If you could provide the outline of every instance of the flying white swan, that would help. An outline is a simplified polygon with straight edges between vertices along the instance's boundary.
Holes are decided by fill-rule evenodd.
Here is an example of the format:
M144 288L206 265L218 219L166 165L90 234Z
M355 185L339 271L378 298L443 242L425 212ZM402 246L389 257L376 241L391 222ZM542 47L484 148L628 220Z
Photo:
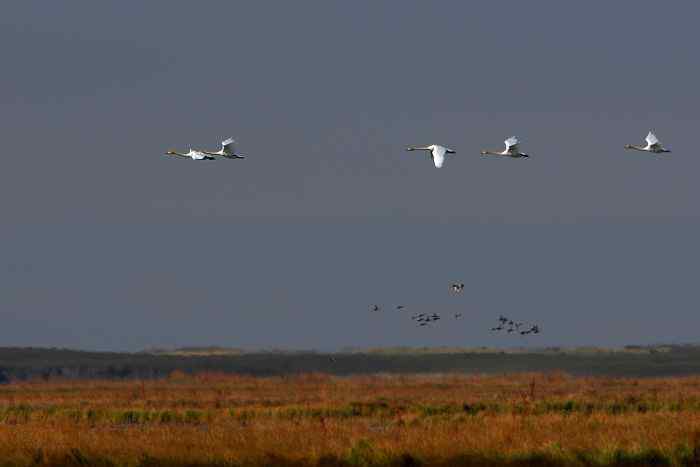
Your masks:
M188 153L180 153L174 150L170 150L165 153L168 155L177 156L181 157L190 158L193 160L215 160L215 158L207 155L201 151L190 149Z
M212 156L220 156L231 159L244 159L245 156L236 153L235 146L235 141L233 138L229 138L221 142L221 149L215 152L207 151L201 151L205 154Z
M407 148L407 151L422 150L430 151L432 159L436 168L441 168L444 163L446 154L453 154L456 152L454 150L447 148L443 146L433 144L428 146L422 147L411 147Z
M647 144L646 146L642 146L634 145L629 144L625 145L625 149L630 149L655 153L670 153L671 151L663 147L662 146L660 141L652 131L649 132L645 139Z
M529 155L525 153L520 152L519 147L519 141L516 136L512 136L504 141L506 147L504 151L500 152L494 151L482 150L481 153L483 155L493 155L506 156L514 158L529 157Z

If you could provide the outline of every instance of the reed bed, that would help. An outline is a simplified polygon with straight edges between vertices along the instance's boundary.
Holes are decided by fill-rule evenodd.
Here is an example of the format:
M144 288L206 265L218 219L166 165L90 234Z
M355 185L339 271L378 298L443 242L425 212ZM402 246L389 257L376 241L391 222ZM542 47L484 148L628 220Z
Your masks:
M16 383L0 386L0 465L94 465L117 466L196 465L247 466L270 465L364 465L369 466L420 465L700 465L700 377L637 379L590 377L572 377L561 373L490 376L446 375L383 375L340 377L318 374L263 378L208 373L191 376L176 372L169 379L146 381L96 381L58 380Z

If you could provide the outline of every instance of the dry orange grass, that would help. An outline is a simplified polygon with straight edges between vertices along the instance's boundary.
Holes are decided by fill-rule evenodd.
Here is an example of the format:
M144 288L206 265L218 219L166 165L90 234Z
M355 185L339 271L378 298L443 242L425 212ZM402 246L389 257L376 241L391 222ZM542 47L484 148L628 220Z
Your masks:
M0 465L74 464L134 465L175 464L288 465L343 464L365 465L518 463L531 465L564 463L607 464L630 462L692 463L700 459L700 377L649 379L578 378L556 373L494 376L435 375L334 377L320 374L267 378L206 374L191 377L177 373L167 380L141 382L67 381L17 383L0 387Z

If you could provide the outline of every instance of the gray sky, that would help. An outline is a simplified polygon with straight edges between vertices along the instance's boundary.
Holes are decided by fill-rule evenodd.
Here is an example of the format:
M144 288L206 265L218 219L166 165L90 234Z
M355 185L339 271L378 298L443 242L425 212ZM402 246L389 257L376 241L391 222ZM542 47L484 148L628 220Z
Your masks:
M0 20L0 51L3 61L0 91L4 160L0 176L3 258L0 268L0 345L36 345L135 350L150 346L204 345L265 346L332 349L348 345L614 345L697 340L697 249L700 164L694 150L698 122L700 66L697 56L699 3L635 1L607 2L378 2L374 1L238 2L5 2ZM248 160L199 163L164 157L165 149L209 146L234 135ZM468 319L425 329L414 329L406 315L372 316L366 309L371 304L404 304L415 311L464 312ZM500 313L541 324L546 331L536 339L505 339L486 332ZM481 148L499 149L510 134L519 135L530 160L485 159L478 155ZM436 142L458 151L439 171L424 154L404 152L406 145ZM624 143L640 143L651 127L674 153L665 157L623 151ZM465 294L457 299L446 292L452 280L466 282Z

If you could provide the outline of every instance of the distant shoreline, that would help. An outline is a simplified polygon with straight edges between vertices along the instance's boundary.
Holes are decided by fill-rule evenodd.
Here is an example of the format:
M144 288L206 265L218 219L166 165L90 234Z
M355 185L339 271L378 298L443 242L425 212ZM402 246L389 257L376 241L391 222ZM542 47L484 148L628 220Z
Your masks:
M277 376L308 373L324 373L338 375L389 373L394 374L447 373L494 374L529 372L561 372L581 376L654 377L700 374L700 345L666 345L662 346L628 346L621 349L606 349L593 347L534 349L449 348L396 348L356 350L328 353L312 351L265 351L247 352L239 349L211 348L186 348L169 351L144 351L135 353L97 352L57 349L8 347L0 348L0 383L38 379L72 378L89 379L154 379L166 377L176 371L190 374L216 372L256 376Z

